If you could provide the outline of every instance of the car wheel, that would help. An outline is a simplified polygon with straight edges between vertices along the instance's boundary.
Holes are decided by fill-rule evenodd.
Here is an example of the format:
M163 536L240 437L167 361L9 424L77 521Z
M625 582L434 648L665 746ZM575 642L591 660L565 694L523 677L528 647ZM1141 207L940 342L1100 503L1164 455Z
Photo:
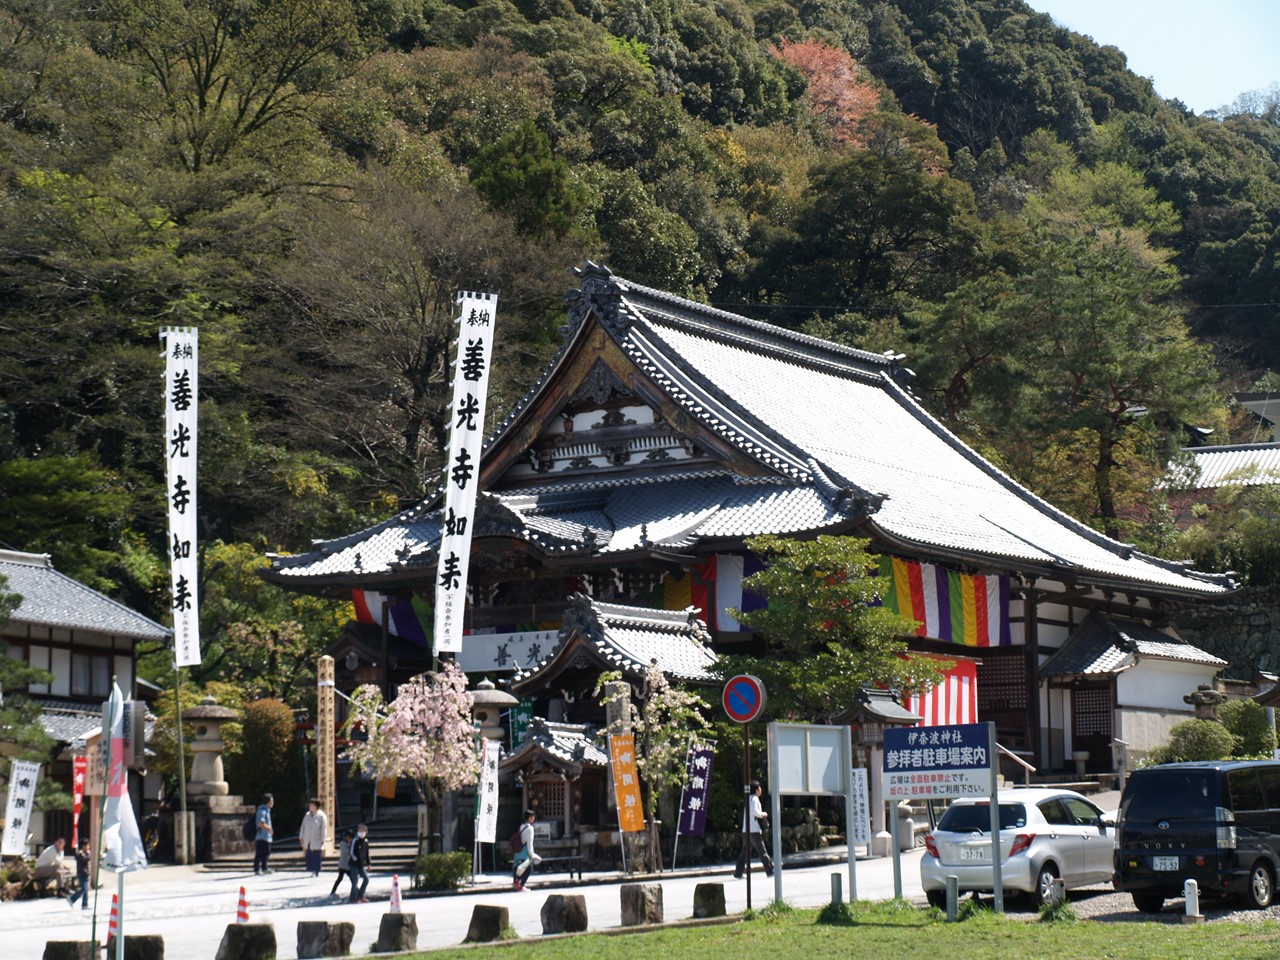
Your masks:
M1036 908L1052 904L1054 893L1054 883L1059 876L1056 866L1051 862L1045 862L1039 869L1037 876L1036 888L1032 895L1033 904Z
M926 897L929 904L934 907L945 910L946 908L946 894L945 890L930 890L926 892Z
M1251 869L1248 887L1245 895L1248 905L1255 909L1265 909L1270 905L1274 896L1274 882L1270 866L1264 861L1257 861Z
M1153 914L1162 912L1165 898L1157 894L1145 893L1131 893L1132 899L1137 910L1143 913Z

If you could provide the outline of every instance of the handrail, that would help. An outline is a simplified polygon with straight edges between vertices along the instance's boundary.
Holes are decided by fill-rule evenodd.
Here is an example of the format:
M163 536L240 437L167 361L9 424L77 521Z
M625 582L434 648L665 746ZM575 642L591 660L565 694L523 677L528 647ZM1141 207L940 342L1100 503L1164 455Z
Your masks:
M997 742L997 748L1003 755L1007 756L1024 768L1024 786L1030 786L1030 776L1038 769L1010 750Z

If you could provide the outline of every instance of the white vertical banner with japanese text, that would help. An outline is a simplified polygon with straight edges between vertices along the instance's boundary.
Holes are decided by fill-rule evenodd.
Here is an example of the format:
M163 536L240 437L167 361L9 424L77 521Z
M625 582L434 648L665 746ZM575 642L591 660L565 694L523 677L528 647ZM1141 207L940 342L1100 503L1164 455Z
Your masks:
M461 651L466 590L479 475L478 468L484 436L485 409L497 302L497 294L459 293L459 330L450 413L450 434L445 471L445 495L442 539L440 545L434 616L434 649L436 653Z
M501 745L498 741L481 737L481 767L477 793L476 842L491 843L496 842L498 804L498 768Z
M0 856L24 856L27 851L26 839L33 810L40 767L39 763L14 759L11 763L3 838L0 842Z
M160 333L164 348L165 455L167 467L167 489L171 583L170 606L173 620L176 667L201 663L200 652L197 585L197 413L198 391L198 332L196 328L164 328Z

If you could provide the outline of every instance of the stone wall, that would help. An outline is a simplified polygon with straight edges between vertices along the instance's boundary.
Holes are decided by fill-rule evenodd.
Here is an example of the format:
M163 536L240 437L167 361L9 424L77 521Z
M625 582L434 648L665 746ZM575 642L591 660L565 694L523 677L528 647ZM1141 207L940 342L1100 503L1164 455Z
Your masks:
M1182 607L1174 615L1177 631L1186 641L1229 662L1224 674L1231 678L1248 679L1259 669L1269 672L1280 672L1280 587L1248 588L1213 604Z

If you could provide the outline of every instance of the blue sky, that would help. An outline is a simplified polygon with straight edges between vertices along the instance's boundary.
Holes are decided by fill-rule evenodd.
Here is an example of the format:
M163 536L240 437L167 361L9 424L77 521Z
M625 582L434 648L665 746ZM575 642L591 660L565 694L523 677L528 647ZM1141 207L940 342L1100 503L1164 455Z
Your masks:
M1151 79L1159 96L1178 99L1198 114L1226 105L1243 92L1266 89L1280 81L1280 3L1275 0L1027 0L1032 8L1050 14L1058 24L1090 37L1101 45L1114 45L1127 55L1130 70Z

